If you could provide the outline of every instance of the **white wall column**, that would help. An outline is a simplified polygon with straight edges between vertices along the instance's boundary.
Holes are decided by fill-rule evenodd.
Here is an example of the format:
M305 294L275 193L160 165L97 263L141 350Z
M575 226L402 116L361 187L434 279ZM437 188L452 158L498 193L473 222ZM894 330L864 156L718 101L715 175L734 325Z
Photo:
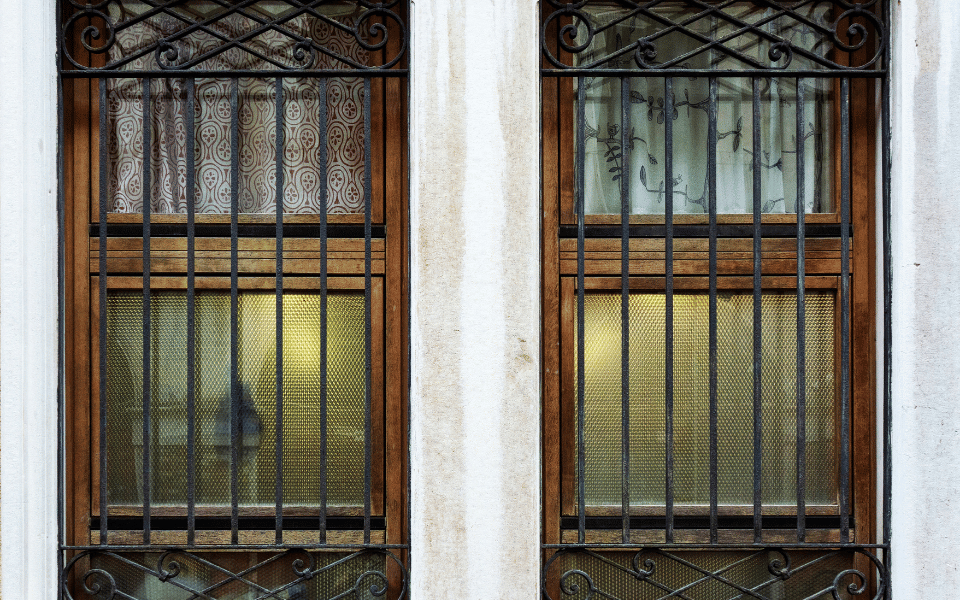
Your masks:
M537 3L529 0L414 0L411 96L411 389L412 599L537 598L540 563L539 370L539 67Z
M960 445L960 221L957 208L960 204L960 85L960 7L955 0L915 0L894 3L893 152L893 430L893 570L891 575L895 600L916 600L954 595L960 588Z
M0 86L0 309L0 486L0 567L3 573L0 595L5 598L56 599L57 587L57 336L58 297L57 292L57 105L55 55L55 5L53 0L31 2L9 2L4 5L6 39L0 62L4 85Z

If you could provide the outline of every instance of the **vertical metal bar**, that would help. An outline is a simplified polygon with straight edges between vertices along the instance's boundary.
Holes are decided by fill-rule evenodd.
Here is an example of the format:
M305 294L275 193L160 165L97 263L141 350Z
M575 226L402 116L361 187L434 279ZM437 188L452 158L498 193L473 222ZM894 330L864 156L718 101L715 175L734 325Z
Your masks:
M753 107L753 233L753 401L753 422L754 502L753 514L754 532L754 543L762 542L762 377L762 241L761 155L761 106L760 79L756 77L752 81Z
M841 276L840 280L841 340L841 422L840 475L840 530L841 542L845 543L849 541L850 533L849 529L850 447L850 309L849 301L850 283L849 261L850 243L849 236L850 208L850 80L845 78L841 80L841 122L840 126L841 140Z
M620 187L621 219L621 447L622 451L621 464L621 498L622 540L625 544L630 542L630 334L629 304L630 250L630 190L629 183L631 131L630 112L630 78L620 77L621 126L621 156Z
M142 85L143 142L143 170L142 174L143 188L143 255L142 348L142 366L143 370L142 405L143 414L142 425L143 465L143 521L144 543L149 545L151 534L150 514L151 510L151 434L152 428L151 407L151 309L150 280L151 276L150 253L150 231L152 206L151 189L151 145L152 106L150 94L151 78L143 78Z
M673 77L667 77L664 81L664 104L663 108L664 120L664 143L665 153L663 166L665 194L664 199L664 221L666 225L666 236L664 240L664 253L666 278L665 301L666 305L664 313L666 336L666 372L664 376L664 407L666 431L664 435L666 466L666 503L665 509L666 517L665 532L667 544L673 542L673 110Z
M805 173L804 169L805 133L804 81L797 77L796 86L796 167L797 189L796 215L797 221L797 322L796 393L796 426L797 442L796 446L797 486L797 537L799 542L805 541L805 502L806 452L805 427L806 416L805 375Z
M709 251L709 394L710 446L709 451L710 471L709 475L710 513L710 543L714 544L718 543L718 364L717 323L717 152L718 134L717 130L718 110L718 82L716 77L709 77L709 84L708 169Z
M577 78L576 151L576 191L577 233L577 416L577 465L578 543L585 543L585 441L584 437L585 417L585 358L584 277L585 265L584 248L585 240L584 215L585 211L584 184L585 141L585 82L583 77Z
M276 397L275 420L275 544L282 544L283 516L283 434L284 430L283 391L283 258L284 172L283 157L285 139L284 134L284 114L283 79L278 77L275 82L275 169L276 189L275 204L276 234L275 307L275 393Z
M882 543L888 546L883 551L885 570L886 600L892 598L892 560L889 546L891 542L892 444L892 270L891 203L891 158L890 154L891 132L890 75L885 73L880 83L881 99L881 203L883 298L883 377L882 390L883 398L882 435L883 469L881 506L882 510ZM884 50L883 65L889 74L891 67L891 37L889 28L893 21L893 2L886 2L881 10L887 26L883 34Z
M65 294L66 278L66 245L65 166L64 97L62 76L57 79L57 143L58 147L57 162L58 185L57 190L58 266L57 270L58 322L58 363L57 416L57 501L58 511L57 526L57 539L58 549L66 545L65 532L65 463L66 389L65 346L66 340L65 326L66 302ZM63 551L57 551L57 573L63 573L65 556ZM59 3L57 3L57 22L62 23ZM63 587L59 585L58 600L62 600L64 593ZM61 33L57 31L57 48L61 47ZM101 132L104 121L100 121ZM101 538L101 543L107 542Z
M883 77L881 86L882 104L881 114L882 169L882 217L883 322L883 465L882 532L883 543L889 545L891 541L892 501L892 420L893 416L892 397L892 212L891 202L892 196L890 145L891 141L891 82L888 74ZM885 32L884 68L890 70L891 46L889 27ZM890 575L892 566L889 552L885 552L888 591L891 588ZM888 24L893 22L893 3L887 3L885 15Z
M371 385L372 381L371 304L371 291L372 279L371 275L372 211L371 139L371 78L364 78L364 99L363 103L364 127L364 192L365 298L365 418L364 477L364 543L370 543L371 529L371 502L372 454L372 408Z
M196 427L195 372L196 363L195 348L195 155L195 80L189 77L186 81L187 100L186 111L186 142L185 147L186 169L187 239L187 445L188 545L193 545L195 541L196 469Z
M99 399L100 406L99 425L99 458L100 476L99 480L100 544L108 544L108 520L107 451L107 293L107 208L108 182L108 151L106 79L100 78L99 83L99 260L98 273L99 295Z
M231 461L230 476L231 518L231 544L238 545L239 519L239 490L238 485L239 473L240 429L240 392L238 378L238 313L239 309L238 288L238 223L239 201L239 137L238 110L239 80L235 78L231 81L230 104L231 184L231 294L230 353L230 391Z
M322 77L319 81L319 125L320 129L319 148L320 203L319 210L320 224L319 228L320 252L320 301L321 305L320 366L320 494L319 539L321 544L326 544L327 518L327 383L327 187L328 182L327 173L327 79Z

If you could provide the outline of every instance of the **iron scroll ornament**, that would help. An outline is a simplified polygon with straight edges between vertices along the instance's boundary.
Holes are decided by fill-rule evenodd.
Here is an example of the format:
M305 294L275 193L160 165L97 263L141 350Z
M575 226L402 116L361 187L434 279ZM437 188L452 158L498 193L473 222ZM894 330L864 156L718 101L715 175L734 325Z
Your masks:
M134 572L144 579L189 594L194 598L209 600L235 596L239 585L259 600L306 600L306 584L312 580L332 575L338 570L353 572L341 577L344 584L332 590L324 600L359 600L363 598L381 598L385 600L401 600L407 596L407 574L400 560L391 551L366 549L355 552L327 564L317 565L316 554L300 549L283 550L251 567L235 572L205 558L198 552L179 549L169 549L161 552L154 567L146 560L138 561L119 551L87 550L72 558L64 569L61 580L63 599L74 600L70 583L74 579L74 588L98 600L151 600L137 595L138 590L126 589L118 582L122 570L126 580ZM280 584L269 587L258 582L255 572L286 565L290 571ZM402 576L399 591L390 595L386 565L392 562ZM378 556L385 562L382 570L352 564ZM195 569L204 569L215 576L206 583L185 574ZM83 572L75 571L78 565L95 563L99 566L90 566ZM104 562L114 567L108 569Z
M316 68L320 55L329 57L340 71L382 71L396 67L404 57L408 44L408 31L400 12L403 1L373 2L366 0L349 0L348 4L354 8L352 16L341 20L323 13L324 5L345 4L331 0L278 0L290 8L276 16L268 17L265 12L255 10L259 0L230 3L214 0L220 8L209 15L186 11L183 0L152 2L147 10L118 19L116 14L123 14L124 0L106 0L98 3L82 4L74 0L60 0L62 23L60 56L61 70L76 70L88 72L114 72L123 70L125 74L136 75L135 61L152 56L159 69L173 73L201 70L215 58L227 52L240 53L262 66L251 71L309 71ZM293 21L307 17L353 38L358 46L375 57L383 50L382 60L362 63L330 46L297 31ZM154 22L158 19L167 19L176 24L175 30L145 46L127 50L119 48L117 36L127 29ZM217 41L217 45L196 55L184 50L192 35L207 36ZM92 56L103 55L109 57L103 66L83 62L74 56L71 40L75 41ZM229 18L241 18L252 25L241 32L230 33L217 25ZM281 47L265 47L257 38L265 34L279 35L286 43ZM399 35L399 47L391 53L391 35Z
M642 587L659 597L691 600L701 596L687 593L697 586L707 583L718 585L733 598L767 600L782 597L768 595L767 589L776 584L788 586L807 570L839 556L863 556L874 568L876 592L871 600L880 600L885 597L886 583L886 570L884 564L867 548L838 549L828 550L813 559L795 565L791 553L806 549L763 548L754 550L747 558L733 560L719 568L709 569L683 557L691 550L678 551L659 548L643 549L636 551L629 563L619 562L590 549L573 547L558 550L544 565L541 584L545 600L560 600L573 597L583 600L624 600L613 591L597 583L599 577L586 567L562 570L557 577L551 578L551 566L562 559L590 557L609 572L617 573L626 586L629 597L640 597ZM812 590L795 591L791 597L815 600L829 597L835 600L849 600L860 597L866 598L871 581L869 574L854 568L846 568L833 573L832 580L828 585ZM762 554L772 555L766 559L767 578L763 582L744 585L727 575L750 559L755 559ZM660 569L668 564L695 574L693 579L678 586L669 584L657 578ZM560 596L554 599L549 593L550 589L559 590ZM710 548L711 552L727 550L722 548Z
M688 17L675 22L656 9L660 1L618 0L602 3L607 9L611 4L624 12L611 24L598 24L589 11L590 7L602 5L595 0L582 0L572 3L564 3L557 0L543 0L544 14L541 31L541 47L544 58L553 68L601 71L607 69L662 70L690 68L690 59L707 51L716 51L722 60L731 59L739 66L728 71L751 70L789 73L796 57L801 57L816 68L826 71L862 71L874 69L881 63L886 43L886 27L874 11L880 0L853 2L846 0L801 0L791 3L781 0L756 3L772 11L753 21L747 21L723 9L731 5L753 5L753 0L712 5L702 0L684 0L684 6L697 10ZM590 50L597 36L613 25L637 18L657 30L600 56L594 55ZM767 26L784 19L807 34L813 34L822 50L818 52L794 43L782 35L783 23L779 34ZM661 39L671 34L684 36L699 45L676 56L662 57L658 43ZM707 35L692 26L704 18L714 18L735 30L724 35ZM857 63L845 64L828 58L832 51L851 56L872 41L873 55ZM767 44L766 60L747 54L732 42L745 39ZM833 12L830 21L822 22L801 13L798 9L828 6ZM571 58L563 61L552 48L553 44Z

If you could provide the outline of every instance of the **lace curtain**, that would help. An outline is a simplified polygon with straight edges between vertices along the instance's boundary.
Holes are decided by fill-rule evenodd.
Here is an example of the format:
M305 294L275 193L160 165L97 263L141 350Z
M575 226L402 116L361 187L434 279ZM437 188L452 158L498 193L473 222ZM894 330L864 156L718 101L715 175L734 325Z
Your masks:
M585 124L584 193L586 214L620 214L620 172L628 170L630 209L632 214L664 214L665 187L672 185L675 213L699 214L707 212L709 82L708 78L673 77L673 115L665 115L665 86L663 77L623 79L629 87L630 120L626 152L621 147L620 78L586 77L578 80L585 88ZM717 213L753 213L753 155L758 150L761 154L762 213L795 213L797 209L797 151L802 152L804 164L803 209L808 213L834 212L832 185L832 82L824 79L804 79L803 134L798 142L796 119L797 85L796 78L761 78L761 148L753 148L753 95L751 78L724 77L718 79L717 128ZM595 27L599 30L581 59L585 64L597 56L607 55L658 30L647 17L625 17L622 9L594 9ZM663 60L694 52L703 43L677 30L654 41L658 57ZM781 28L776 20L764 26L799 47L817 52L817 39L799 27ZM691 55L683 66L701 69L724 69L728 60L721 51L707 50ZM704 17L688 26L713 39L723 37L731 27L718 18ZM665 118L673 118L673 182L665 182ZM768 60L769 44L745 37L739 51ZM770 9L747 6L724 9L747 21L761 20ZM690 17L689 11L668 6L657 11L674 22ZM809 18L826 21L825 9L812 8ZM625 64L634 60L632 51L619 59ZM585 28L581 27L578 43L586 42ZM804 58L794 54L794 64L801 64Z
M319 124L320 86L316 79L292 78L284 79L284 213L314 214L320 211L321 186L327 185L327 213L359 213L363 211L363 84L360 78L328 78L326 101L328 120L325 141ZM275 137L275 79L239 79L239 204L241 213L275 213L276 192ZM195 137L196 141L195 210L199 213L229 214L231 201L230 110L231 81L227 79L196 79ZM155 213L186 213L186 79L154 79L151 84L151 210ZM110 212L143 213L143 126L142 79L109 79L107 88ZM287 23L286 27L365 64L368 55L352 36L305 15ZM125 55L177 32L184 24L168 16L156 17L118 32L114 55ZM197 31L175 43L181 58L198 56L224 43L208 33ZM263 68L256 56L230 49L216 57L214 68L235 70ZM261 52L276 55L290 51L291 38L269 31L248 42ZM252 28L254 23L242 15L230 15L211 26L233 39ZM133 62L128 68L157 69L155 54L151 52ZM335 69L340 63L320 54L316 68ZM328 162L325 174L319 172L320 147L326 143Z

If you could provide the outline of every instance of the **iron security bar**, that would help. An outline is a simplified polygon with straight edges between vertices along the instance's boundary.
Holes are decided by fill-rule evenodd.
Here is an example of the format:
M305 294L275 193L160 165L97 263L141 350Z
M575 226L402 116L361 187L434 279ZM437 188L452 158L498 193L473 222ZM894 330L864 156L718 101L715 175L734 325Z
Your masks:
M239 544L241 509L241 455L249 423L244 421L247 401L241 378L241 318L242 282L240 241L244 227L263 228L260 224L245 225L239 222L241 153L239 79L229 83L229 179L230 183L229 292L229 404L227 429L229 441L229 511L231 522L231 545ZM151 253L152 230L151 165L151 128L145 125L142 137L143 210L141 262L142 268L141 370L142 374L141 473L144 542L150 542L153 487L155 468L151 450L156 444L152 399L156 394L157 341L154 289L150 265L157 260ZM370 103L368 97L363 108L366 133L363 263L364 282L363 371L363 491L364 539L370 544L372 508L372 337L373 241L385 230L373 227L370 164ZM197 369L196 211L192 205L187 209L186 352L186 449L188 537L193 544L197 506L196 467L198 429L196 377ZM274 150L278 185L275 232L275 384L274 505L278 537L283 516L283 462L284 400L283 377L284 236L282 187L283 179L282 109L275 118L281 125ZM327 506L328 365L327 354L328 249L326 215L321 211L321 224L315 228L319 245L320 333L318 370L320 374L320 500L318 529L325 538ZM100 524L103 543L110 537L111 489L107 462L111 452L109 387L111 378L108 318L100 320L100 464ZM108 266L111 238L107 203L110 187L108 157L101 166L101 207L97 232L99 252L98 275L101 315L110 315L108 282L112 276ZM152 79L144 78L142 85L142 114L153 112ZM100 80L101 114L109 104L107 80ZM101 147L109 144L108 118L101 121ZM278 94L277 105L282 106L282 79L273 83ZM187 105L194 107L196 92L189 90ZM370 80L364 86L366 95L370 94ZM320 82L320 90L326 90L326 78ZM190 177L188 187L193 190L195 178ZM327 120L323 109L319 121Z
M837 257L838 347L841 357L837 362L840 417L837 466L838 514L849 515L849 364L850 326L848 301L850 272L849 164L849 101L841 101L841 137L838 225L819 230L804 221L810 194L805 187L806 140L811 139L806 121L805 80L798 78L791 85L797 89L793 119L795 138L796 189L793 204L802 209L794 213L798 224L788 227L794 237L796 250L791 254L795 270L795 371L795 493L798 541L805 539L807 432L807 340L806 281L808 276L806 239L812 230L818 239L834 240L839 236ZM706 203L708 226L692 230L686 235L706 237L708 252L707 340L708 439L709 456L707 505L709 509L711 541L718 542L719 490L720 394L718 321L719 270L718 177L717 147L722 137L717 128L719 106L718 79L710 78L708 99L704 103L707 114ZM586 226L585 144L589 136L585 113L587 85L578 78L577 138L577 338L577 469L578 539L585 535L583 520L588 505L585 479L588 475L586 434L589 402L586 341L589 331L584 310L588 303L587 260L588 241L602 239L610 232L598 226ZM751 226L736 225L731 235L741 235L745 228L752 230L752 374L752 494L756 534L762 533L764 392L763 387L763 331L764 277L777 275L763 260L763 240L773 230L763 223L762 155L753 150L749 209L756 219ZM619 254L620 312L620 499L624 543L629 543L631 445L627 441L631 433L630 310L632 278L651 275L649 271L637 272L632 264L631 240L636 239L644 226L630 227L629 169L617 167L614 177L620 216ZM665 467L667 531L672 528L674 448L672 433L674 360L666 362L664 385ZM666 213L664 238L665 310L671 310L674 299L674 214ZM616 127L621 146L609 151L625 165L629 160L628 125ZM629 79L614 79L621 103L619 110L625 124L631 123L625 102L630 98ZM663 122L667 138L664 142L666 170L673 167L672 120ZM664 319L666 353L673 356L676 337L672 330L675 318L672 314ZM760 98L761 80L750 79L749 97ZM754 123L761 123L761 101L749 109ZM759 126L751 134L758 145L762 136ZM672 208L672 192L663 192L668 207ZM849 94L848 80L842 80L841 92ZM671 77L662 81L672 85Z
M543 7L541 46L546 65L542 71L544 75L578 75L584 72L614 76L626 70L658 72L663 75L697 70L697 76L707 76L715 68L723 74L793 73L797 76L829 76L829 72L844 71L865 73L885 69L885 20L875 12L879 0L859 2L830 1L826 12L818 12L810 1L793 4L748 0L718 4L700 0L685 0L668 5L660 2L637 0L616 0L609 2L587 0L571 3L548 0ZM600 48L597 39L625 24L643 30L644 34L621 42L612 48ZM690 62L709 54L709 67L693 66ZM815 38L814 44L797 44L797 33ZM679 35L691 41L689 45L677 47L670 42ZM549 39L547 31L553 31L556 39ZM559 53L547 42L556 42Z
M220 2L207 4L205 10L192 10L191 3L154 5L138 2L84 4L71 0L60 0L60 71L65 76L77 76L80 72L102 76L124 76L135 70L146 76L174 77L179 76L203 77L218 74L227 77L262 76L299 76L340 75L349 70L384 75L393 69L398 77L405 73L400 67L405 56L408 36L402 13L405 4L400 0L370 5L357 3L351 19L343 20L328 13L325 0L268 2L254 1L231 6ZM334 46L301 31L297 25L308 18L354 39L364 50L373 54L384 51L380 59L362 61ZM138 27L153 26L160 22L173 23L174 31L132 50L114 52L118 39ZM260 63L257 69L224 69L216 61L228 52ZM260 43L268 33L282 39L282 53L263 52ZM241 20L249 26L226 35L218 27L229 19ZM189 43L201 37L213 42L199 51L190 52ZM141 60L152 56L156 58L156 67L144 68ZM90 55L107 56L106 61L90 61ZM391 35L397 35L400 44L391 44ZM324 68L324 62L332 63L332 68Z
M852 377L852 365L872 350L857 343L856 302L865 302L870 238L867 153L851 151L871 126L867 97L880 90L879 122L888 122L889 2L635 1L561 3L548 0L541 8L542 77L556 80L558 114L543 112L560 126L557 224L543 234L559 238L560 380L558 532L545 532L543 583L545 598L596 595L626 599L650 585L650 593L694 597L716 587L711 597L769 597L771 584L810 597L842 589L886 598L888 532L873 545L869 486L851 457L874 451L851 443L874 425L853 420L854 413L869 414L869 383ZM788 582L790 558L775 553L786 547L809 551L810 563ZM879 203L887 203L889 166L884 160ZM780 566L759 567L743 570L765 552ZM573 175L564 189L563 152L570 152ZM890 470L884 468L877 486L889 491ZM888 465L889 434L885 431L881 451ZM701 575L682 580L679 564ZM888 131L879 140L887 157ZM564 122L570 133L564 149Z
M76 508L91 503L85 530L69 525L63 539L63 597L89 597L105 591L127 597L154 597L165 586L212 598L235 593L222 576L263 598L336 597L373 589L392 599L406 596L404 528L406 485L386 481L385 429L403 426L387 421L385 403L384 363L400 349L384 332L384 287L400 288L396 237L402 225L388 223L402 199L387 196L386 177L397 177L402 157L386 151L399 129L386 121L387 78L406 78L406 3L266 1L157 3L133 1L87 4L59 1L60 76L72 86L91 85L94 215L76 231L89 230L90 270L95 365L90 498L68 490ZM265 558L257 566L240 570L208 553L213 550L247 550ZM65 192L69 202L82 205L82 191ZM281 577L279 586L263 584L263 577Z

